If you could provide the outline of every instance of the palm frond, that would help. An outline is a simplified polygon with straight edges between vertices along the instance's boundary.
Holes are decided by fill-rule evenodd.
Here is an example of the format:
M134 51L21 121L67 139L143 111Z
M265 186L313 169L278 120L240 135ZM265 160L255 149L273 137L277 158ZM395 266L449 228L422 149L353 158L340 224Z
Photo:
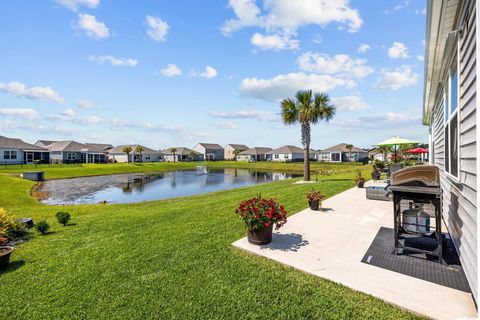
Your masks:
M294 100L290 98L288 98L281 101L281 116L284 123L290 125L294 124L299 121L298 120L298 110L296 104Z

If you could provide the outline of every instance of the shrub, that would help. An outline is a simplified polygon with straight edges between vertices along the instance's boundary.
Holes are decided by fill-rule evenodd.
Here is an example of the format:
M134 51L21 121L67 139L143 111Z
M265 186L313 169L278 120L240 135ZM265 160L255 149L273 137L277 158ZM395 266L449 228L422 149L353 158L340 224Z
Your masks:
M4 208L0 208L0 238L6 238L10 240L14 240L21 237L26 235L27 231L26 226L22 223L17 221L13 216L9 216Z
M248 230L254 230L271 227L269 225L275 224L277 230L283 226L287 221L287 212L282 205L281 205L273 198L265 199L260 196L247 200L241 202L239 208L236 209L236 213L240 216Z
M385 163L382 161L378 160L374 160L373 165L374 163L374 167L378 168L379 170L383 170L385 167Z
M306 198L309 203L318 201L320 203L325 199L325 195L319 191L315 191L312 187L312 189L310 192L306 193Z
M48 231L50 229L50 225L44 220L40 220L36 225L36 227L37 231L43 235L45 235Z
M357 173L355 177L355 181L357 184L361 182L365 182L366 178L365 180L365 177L363 177L360 170L357 170Z
M58 222L59 223L64 225L65 226L67 225L71 218L71 216L68 212L64 212L60 211L61 212L57 212L55 216Z

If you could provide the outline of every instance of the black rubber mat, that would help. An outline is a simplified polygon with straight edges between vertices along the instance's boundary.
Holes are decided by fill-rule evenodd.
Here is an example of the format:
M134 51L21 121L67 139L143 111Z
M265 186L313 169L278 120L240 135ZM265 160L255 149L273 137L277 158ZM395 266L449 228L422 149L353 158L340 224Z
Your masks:
M394 233L393 229L381 227L375 238L362 260L362 262L378 267L448 287L466 292L471 292L470 288L452 241L447 235L444 241L444 259L443 264L438 263L438 258L422 254L400 250L401 254L397 255L394 252ZM421 246L427 247L432 246L428 239L422 238L422 240L416 242L416 247ZM414 241L412 238L407 241Z

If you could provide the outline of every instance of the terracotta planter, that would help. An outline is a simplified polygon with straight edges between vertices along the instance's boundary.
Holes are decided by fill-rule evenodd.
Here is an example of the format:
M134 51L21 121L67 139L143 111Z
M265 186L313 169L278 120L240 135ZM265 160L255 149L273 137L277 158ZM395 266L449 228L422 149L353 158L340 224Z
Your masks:
M14 248L10 246L1 246L0 249L0 269L4 268L8 266L11 254Z
M322 204L318 201L308 201L309 206L311 210L318 211L321 205Z
M257 245L264 245L270 243L272 239L272 235L273 225L272 223L268 228L264 228L253 230L247 230L247 236L249 243Z

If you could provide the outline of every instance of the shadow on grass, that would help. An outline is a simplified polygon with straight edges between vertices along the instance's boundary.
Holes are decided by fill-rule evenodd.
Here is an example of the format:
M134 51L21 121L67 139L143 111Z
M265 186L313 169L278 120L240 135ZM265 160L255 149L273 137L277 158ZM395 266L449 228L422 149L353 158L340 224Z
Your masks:
M303 239L302 235L295 233L284 234L274 233L272 239L271 243L263 247L265 249L275 250L288 251L297 251L301 248L309 244L308 240Z
M12 272L20 268L24 265L25 265L25 261L23 260L18 260L16 261L11 261L7 267L2 269L0 269L0 276L7 273Z
M354 179L352 178L339 178L335 179L320 179L319 182L330 182L347 181L354 181Z

